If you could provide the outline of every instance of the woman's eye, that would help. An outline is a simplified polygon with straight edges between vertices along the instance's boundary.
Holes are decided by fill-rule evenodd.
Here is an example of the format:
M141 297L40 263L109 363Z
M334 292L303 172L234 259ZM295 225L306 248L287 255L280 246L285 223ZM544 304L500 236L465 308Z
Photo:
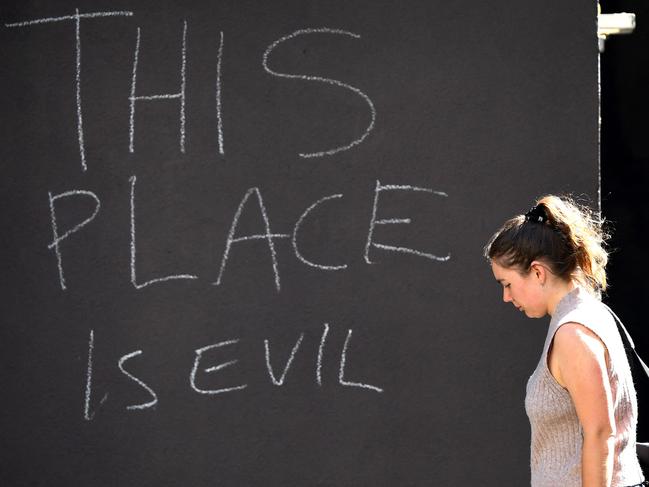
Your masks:
M510 286L510 284L508 284L504 285L505 288L509 288Z

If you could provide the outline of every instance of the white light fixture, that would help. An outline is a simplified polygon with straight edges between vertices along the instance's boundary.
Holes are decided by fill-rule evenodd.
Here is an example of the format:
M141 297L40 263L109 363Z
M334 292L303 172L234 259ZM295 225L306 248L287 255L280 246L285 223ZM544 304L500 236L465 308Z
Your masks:
M628 34L634 31L636 24L636 16L632 13L614 13L612 14L598 14L598 29L597 33L598 37L599 51L604 52L604 43L608 35Z

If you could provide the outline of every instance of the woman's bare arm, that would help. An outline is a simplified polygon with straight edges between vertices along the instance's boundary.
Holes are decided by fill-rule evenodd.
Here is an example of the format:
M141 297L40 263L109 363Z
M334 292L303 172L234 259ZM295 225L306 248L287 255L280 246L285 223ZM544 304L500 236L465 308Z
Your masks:
M556 356L560 377L556 379L565 386L572 398L583 431L582 466L582 487L610 487L613 473L615 426L613 399L607 369L608 353L606 347L597 335L585 326L577 323L566 323L560 327L555 335L553 352Z

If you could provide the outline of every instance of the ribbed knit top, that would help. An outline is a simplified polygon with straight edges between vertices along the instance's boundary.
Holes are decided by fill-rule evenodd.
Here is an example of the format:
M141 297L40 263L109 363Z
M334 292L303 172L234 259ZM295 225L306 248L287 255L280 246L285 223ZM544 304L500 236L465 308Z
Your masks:
M567 322L575 322L585 326L594 332L606 346L609 356L609 367L608 374L612 390L616 428L614 461L612 487L623 487L641 483L644 479L636 454L637 400L627 356L614 319L598 298L581 287L577 287L559 301L552 317L539 363L527 383L525 402L525 408L531 424L531 487L581 487L581 457L583 438L583 431L568 390L562 387L551 374L548 367L547 354L551 343L558 328Z

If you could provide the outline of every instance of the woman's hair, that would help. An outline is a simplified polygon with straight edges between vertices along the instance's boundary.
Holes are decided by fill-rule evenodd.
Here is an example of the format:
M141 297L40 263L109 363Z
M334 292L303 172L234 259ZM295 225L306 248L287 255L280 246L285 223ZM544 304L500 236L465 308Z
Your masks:
M552 273L565 280L573 279L595 292L606 291L607 283L605 268L608 260L608 253L604 246L608 237L603 228L604 221L593 213L588 207L579 205L570 198L548 195L536 200L536 206L525 215L518 215L508 220L492 237L484 250L484 254L487 259L507 268L514 268L525 275L529 271L532 261L539 260L548 265Z

